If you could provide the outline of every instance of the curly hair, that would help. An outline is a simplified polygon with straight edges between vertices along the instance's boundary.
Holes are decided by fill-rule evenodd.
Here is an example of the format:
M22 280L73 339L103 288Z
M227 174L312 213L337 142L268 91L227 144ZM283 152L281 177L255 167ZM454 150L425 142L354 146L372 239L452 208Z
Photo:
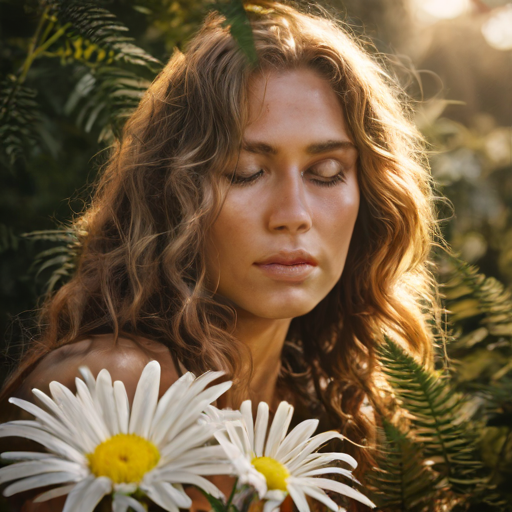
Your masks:
M53 349L97 332L130 333L145 336L165 344L188 369L199 373L213 368L225 370L240 388L247 381L246 350L233 334L236 317L235 310L215 297L205 284L205 236L220 210L225 192L219 176L237 157L248 115L248 84L261 71L306 68L316 71L329 83L339 99L359 155L358 172L361 203L343 274L329 294L310 312L291 321L283 356L282 381L316 414L324 414L330 427L340 430L359 443L370 442L373 426L361 407L366 397L375 404L380 400L375 384L375 350L384 333L390 334L428 366L432 356L433 337L427 318L436 307L436 288L430 272L429 254L438 234L432 183L422 140L410 119L411 113L402 91L384 68L343 25L322 12L304 12L288 4L263 0L246 6L258 60L252 65L231 35L222 15L213 11L183 52L177 50L147 91L115 145L107 165L98 182L91 204L75 224L87 232L75 276L46 302L41 313L41 334L3 391L12 390L41 357Z

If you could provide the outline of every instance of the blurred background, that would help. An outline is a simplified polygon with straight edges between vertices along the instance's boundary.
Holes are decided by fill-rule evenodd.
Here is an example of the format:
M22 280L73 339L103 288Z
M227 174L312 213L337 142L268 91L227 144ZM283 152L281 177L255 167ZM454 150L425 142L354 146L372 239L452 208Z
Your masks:
M87 204L91 184L104 160L106 148L146 88L176 47L181 48L213 6L236 11L238 2L227 0L214 3L200 0L105 0L74 2L35 0L0 0L0 292L0 382L15 361L39 299L48 288L56 289L73 270L74 233L65 230L68 221ZM512 391L511 364L512 310L510 299L512 277L512 3L505 0L323 0L318 3L373 44L376 57L384 60L412 98L416 123L430 144L430 161L439 194L448 198L453 207L439 201L442 231L453 249L471 268L440 259L439 280L446 284L447 306L451 311L452 333L456 340L449 355L456 388L467 394L499 382L502 390L510 389L494 407L507 420L484 431L491 438L486 445L487 464L497 468L504 458L508 468L504 474L512 478L512 448L506 458L512 423ZM484 288L493 292L494 324L489 319L489 291L485 297L480 292ZM472 404L475 413L484 395L475 394Z

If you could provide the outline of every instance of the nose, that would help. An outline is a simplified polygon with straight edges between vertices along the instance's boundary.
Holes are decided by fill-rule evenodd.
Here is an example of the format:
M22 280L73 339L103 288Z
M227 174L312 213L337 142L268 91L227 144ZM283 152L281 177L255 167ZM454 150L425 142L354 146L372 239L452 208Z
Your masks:
M268 221L269 230L275 232L287 232L294 234L308 231L312 225L312 216L307 203L307 198L302 175L296 170L295 170L279 177L275 186L271 198L270 213Z

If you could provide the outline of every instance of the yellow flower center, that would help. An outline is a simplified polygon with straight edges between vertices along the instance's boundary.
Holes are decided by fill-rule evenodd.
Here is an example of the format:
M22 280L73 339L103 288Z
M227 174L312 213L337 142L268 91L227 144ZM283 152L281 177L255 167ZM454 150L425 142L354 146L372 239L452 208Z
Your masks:
M87 454L88 459L91 472L97 477L101 476L105 476L109 478L115 483L136 483L140 482L145 474L157 465L160 458L159 452L155 445L149 441L135 434L117 434L98 445L93 453Z
M287 469L284 465L272 458L263 456L265 457L254 457L251 462L255 469L265 477L268 490L276 490L287 491L286 480L290 475Z

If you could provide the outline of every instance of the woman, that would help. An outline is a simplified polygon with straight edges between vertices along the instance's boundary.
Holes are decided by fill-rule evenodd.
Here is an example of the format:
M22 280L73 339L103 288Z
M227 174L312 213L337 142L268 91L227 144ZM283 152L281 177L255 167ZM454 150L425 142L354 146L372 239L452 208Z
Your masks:
M302 13L287 5L266 1L247 6L258 57L257 65L251 66L217 13L211 14L184 54L176 51L129 120L100 180L91 204L76 226L86 232L77 272L46 304L41 316L42 334L4 388L3 396L19 395L29 399L31 387L45 388L52 379L72 387L79 365L87 364L95 374L105 366L115 379L123 379L132 395L143 365L154 358L163 366L162 393L185 368L198 373L211 369L224 369L236 384L220 405L237 407L242 399L265 400L273 407L284 398L296 405L296 416L321 417L323 429L338 429L358 444L371 444L374 422L362 404L366 397L378 410L381 400L375 389L375 349L384 332L394 337L426 364L430 363L432 338L424 313L436 309L427 258L436 233L430 178L416 131L407 119L398 90L380 67L344 29L325 17ZM371 458L367 448L355 455L361 461ZM194 508L204 507L198 497Z

